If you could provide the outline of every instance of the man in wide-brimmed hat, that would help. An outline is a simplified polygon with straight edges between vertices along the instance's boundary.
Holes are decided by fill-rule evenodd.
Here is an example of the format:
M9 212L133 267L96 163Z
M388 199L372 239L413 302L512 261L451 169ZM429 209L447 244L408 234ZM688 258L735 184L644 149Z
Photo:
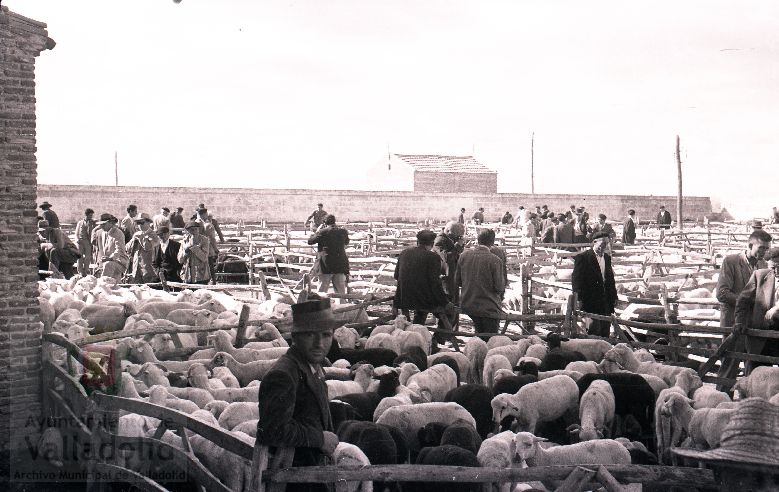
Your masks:
M334 328L340 324L334 318L329 299L316 299L292 305L292 345L263 378L259 393L259 420L257 428L257 442L274 447L295 447L293 466L312 466L325 464L327 456L332 454L338 442L331 419L327 388L322 367L332 343ZM326 486L319 484L288 484L287 491L311 491L328 490Z
M181 273L182 282L196 284L208 284L211 279L208 259L210 250L210 245L209 238L202 233L202 225L196 221L191 221L186 224L184 239L179 250L178 259L182 266Z
M685 458L697 460L716 470L721 490L776 491L779 487L779 406L773 404L760 398L749 398L741 402L722 433L719 448L703 451L691 449L673 448L671 452Z
M68 279L74 275L74 265L81 256L77 247L61 229L51 227L47 220L40 220L38 223L38 238L40 246L39 269L50 270L57 276L61 273L64 278Z
M139 230L135 232L126 246L130 259L130 264L129 279L130 283L146 283L155 282L158 278L152 265L153 259L154 251L159 242L159 238L155 232L151 229L152 220L147 213L142 213L134 219Z
M60 223L57 214L51 209L52 205L47 201L45 201L38 207L42 209L42 213L41 213L43 220L45 220L49 223L49 227L54 228L60 228Z
M97 247L96 249L98 253L96 260L99 266L100 276L113 278L118 281L122 279L128 269L129 259L125 246L125 239L123 231L117 225L119 219L108 213L102 213L100 219L95 223L97 227L93 236L93 242Z

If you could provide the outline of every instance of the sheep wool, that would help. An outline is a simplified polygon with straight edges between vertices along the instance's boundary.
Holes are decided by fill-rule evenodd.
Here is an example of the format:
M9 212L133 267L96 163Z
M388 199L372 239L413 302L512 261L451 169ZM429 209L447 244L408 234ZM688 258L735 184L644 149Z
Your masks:
M552 421L564 415L568 412L576 412L579 399L579 391L575 381L568 376L560 375L548 379L525 385L515 395L501 394L492 399L491 405L493 412L493 421L498 424L506 417L511 416L517 420L517 428L524 431L531 432L535 431L536 425L539 421Z
M449 402L433 402L408 405L398 405L385 410L375 423L396 427L403 434L412 450L419 450L419 443L416 432L430 422L440 422L448 425L458 420L462 420L476 428L476 422L467 410L457 403Z

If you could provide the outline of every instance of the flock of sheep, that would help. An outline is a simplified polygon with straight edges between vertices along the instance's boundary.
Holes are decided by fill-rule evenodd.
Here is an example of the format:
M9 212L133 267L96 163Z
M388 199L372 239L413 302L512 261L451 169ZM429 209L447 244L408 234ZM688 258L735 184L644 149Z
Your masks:
M331 412L341 442L333 458L339 466L406 463L494 467L515 467L575 464L668 464L670 446L717 447L722 430L743 399L757 397L779 404L779 367L761 367L737 383L737 401L701 381L693 369L656 362L651 352L600 340L529 336L516 341L500 334L486 340L471 336L460 352L442 350L431 354L431 331L400 316L390 324L377 326L361 336L354 328L338 327L328 358L333 364L325 369ZM172 294L139 286L120 289L108 279L74 278L69 281L52 279L40 283L41 314L45 332L59 332L74 341L99 332L189 325L210 327L206 341L194 334L178 333L181 345L192 349L188 360L167 360L165 354L174 349L170 333L122 338L100 344L114 348L122 364L120 395L164 406L224 430L253 445L258 417L258 388L271 366L285 351L288 344L273 322L288 316L291 299L283 297L249 303L248 343L236 348L236 327L243 300L203 289ZM236 491L248 486L250 463L194 433L189 441L196 456L226 485ZM153 437L160 421L128 412L119 417L119 435ZM63 365L65 351L47 343L43 356ZM398 484L350 483L352 490L381 490ZM542 483L502 485L501 490L545 489ZM182 449L181 437L167 430L160 439ZM132 468L143 465L128 453L125 465ZM402 490L419 490L426 485L407 483ZM451 488L469 490L474 484L453 484ZM101 353L92 345L84 349Z

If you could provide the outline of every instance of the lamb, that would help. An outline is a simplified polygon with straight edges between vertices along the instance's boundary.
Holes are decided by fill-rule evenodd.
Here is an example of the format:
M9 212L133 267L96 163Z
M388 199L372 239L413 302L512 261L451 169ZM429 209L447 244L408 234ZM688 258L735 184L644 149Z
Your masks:
M425 343L424 349L426 354L430 354L432 346L432 334L426 326L418 324L411 324L405 328L405 331L410 332L416 332L421 336Z
M619 343L606 353L604 358L614 361L623 368L631 372L637 373L654 375L662 378L665 382L671 386L675 385L676 376L689 368L672 366L654 362L640 362L628 345L624 343Z
M515 461L526 463L528 467L558 465L577 465L600 464L604 465L617 464L630 464L631 460L629 451L617 441L609 439L599 439L568 445L551 447L546 449L539 445L543 438L539 438L529 432L518 432L514 438Z
M325 380L327 386L328 396L331 400L339 396L366 391L370 383L373 372L373 366L369 364L362 364L355 369L354 381Z
M355 419L359 420L368 421L372 420L374 412L383 398L394 396L399 385L399 372L396 370L392 370L379 376L379 384L376 391L371 391L348 394L336 397L336 399L346 402L354 408L356 414Z
M456 362L459 370L458 385L460 381L467 381L471 379L471 373L472 369L471 362L465 354L460 352L438 352L438 353L428 356L427 361L429 367L434 365L443 358L450 358Z
M205 405L203 409L209 411L218 420L222 413L231 403L223 400L214 400Z
M525 385L514 395L501 394L493 398L491 405L493 412L493 421L499 426L503 419L510 416L516 417L518 429L530 432L535 431L537 422L554 420L570 412L575 412L577 408L579 399L579 392L576 382L568 376L559 375L542 381Z
M201 304L186 302L169 302L167 301L146 303L138 309L138 313L149 313L156 319L167 319L168 315L175 310L184 309L196 310L201 309L206 309L213 312L214 314L218 314L226 310L222 304L215 300L211 300Z
M424 336L415 331L405 331L397 330L391 335L395 340L401 354L409 347L418 347L423 350L426 354L430 354L430 344ZM368 340L370 343L370 336Z
M542 344L534 344L528 347L524 355L528 357L533 357L540 360L544 359L548 352L548 350L546 346Z
M230 402L257 402L259 394L258 389L250 385L246 385L238 388L216 387L210 387L207 368L202 364L193 364L188 373L188 380L193 387L208 391L214 399L222 400Z
M248 485L251 479L251 462L232 453L198 434L195 434L189 438L192 449L195 455L215 476L221 480L228 489L233 490L244 490ZM216 425L209 422L207 422L211 425Z
M491 337L486 341L488 350L497 347L505 345L511 345L515 343L508 336L502 335L495 335Z
M190 387L185 388L169 387L171 388L166 388L169 394L173 395L179 398L189 400L196 404L199 408L203 409L209 402L214 401L213 395L205 389Z
M667 389L661 391L657 399L655 406L655 428L658 457L662 460L667 449L677 443L681 435L681 430L678 426L674 426L670 419L671 414L660 414L671 394L678 394L687 397L694 391L702 386L702 382L696 372L690 369L686 369L676 377L676 384Z
M225 366L233 373L240 383L241 387L245 387L253 380L261 380L270 370L276 361L274 360L263 360L242 364L238 362L230 355L224 352L218 352L212 360L213 366Z
M476 429L476 424L474 419L467 410L457 403L449 402L433 402L408 405L399 405L387 409L377 418L376 423L398 428L409 444L410 448L414 451L419 450L419 444L416 431L431 422L441 422L447 425L461 419Z
M484 361L485 359L494 354L500 354L505 356L509 361L512 367L516 366L520 358L524 356L527 348L521 345L513 344L511 345L505 345L493 348L487 351Z
M753 370L749 376L739 378L733 388L734 390L738 390L742 399L745 398L757 397L766 400L770 400L774 395L779 394L779 367L767 366L758 366Z
M154 363L147 362L142 365L136 373L130 372L131 376L144 382L148 388L156 385L160 385L167 388L170 387L170 383L163 370L160 366Z
M477 453L477 459L482 467L508 468L514 464L513 460L516 455L513 451L515 433L511 431L503 431L488 438L483 441Z
M337 429L337 434L340 441L350 443L360 448L373 465L382 464L395 464L399 463L399 459L397 447L395 440L387 427L371 422L365 421L349 420L343 422Z
M521 357L518 361L518 365L524 363L530 363L534 364L537 368L540 367L541 363L541 359L539 358L528 356L526 355Z
M457 375L454 370L444 364L436 364L421 372L413 375L408 380L407 385L410 390L417 393L424 398L429 395L429 401L438 402L443 402L446 394L449 390L457 387Z
M608 351L613 347L610 343L604 340L594 339L573 339L566 341L562 341L560 345L562 349L581 353L589 361L600 362Z
M602 373L601 368L598 364L593 361L572 361L566 365L564 369L568 371L575 371L584 374L597 374Z
M213 374L209 373L203 364L194 364L189 369L187 373L187 379L190 385L194 387L198 387L207 390L213 394L214 389L215 390L227 388L221 380L209 377Z
M231 337L230 333L224 330L219 330L212 335L208 335L208 339L213 341L214 347L200 350L191 355L189 359L210 359L218 352L224 352L230 354L237 361L241 363L246 363L258 360L263 360L259 351L252 348L245 347L240 349L233 346L231 342ZM286 351L286 347L281 348L282 354ZM274 357L267 357L263 359L276 358L281 355Z
M240 385L236 377L225 367L214 367L212 371L213 378L220 380L225 388L240 388Z
M611 424L614 419L615 413L615 403L613 390L608 382L601 380L595 380L590 385L582 396L579 405L579 413L580 425L573 428L573 433L577 434L580 441L586 441L598 439L603 439L605 434L609 433Z
M253 402L235 402L229 404L221 413L218 418L218 422L220 426L226 429L231 430L239 424L246 421L259 419L259 408L257 404Z
M539 365L539 371L561 370L566 369L566 366L577 361L583 361L586 359L581 353L569 351L559 348L550 349Z
M194 402L171 395L164 386L156 385L149 388L149 398L148 402L176 410L185 413L190 414L200 409Z
M400 384L405 386L410 378L412 376L420 372L420 370L415 364L411 363L402 363L400 366L400 371L399 380Z
M491 391L486 386L478 384L467 384L449 390L444 397L444 401L457 403L467 410L475 420L476 424L476 430L481 437L485 438L492 429L492 415L491 402L493 395Z
M336 466L348 467L363 466L369 466L371 462L362 450L355 445L345 442L339 442L333 454L333 458ZM347 482L346 490L349 492L373 492L373 483L370 481L362 482Z
M393 351L395 354L399 354L401 351L399 342L394 335L386 333L378 333L370 336L365 344L365 349L372 349L381 348Z
M728 394L717 390L713 385L704 385L693 392L692 397L694 400L694 409L709 408L715 408L720 404L724 402L731 402L732 400Z
M490 389L494 386L495 374L499 369L506 369L511 371L513 366L509 360L505 355L498 354L488 355L486 359L485 357L482 379L483 383Z
M136 314L134 306L129 303L124 304L100 303L95 303L82 308L80 312L82 318L86 320L93 334L118 331L123 329L126 319L131 315Z
M333 337L338 343L339 347L353 349L356 347L356 343L360 336L356 329L343 326L338 328L334 332Z
M479 337L470 337L463 347L463 352L469 360L471 365L471 378L466 382L471 383L483 383L482 378L484 361L488 350L487 343Z
M724 429L738 410L730 409L704 408L696 411L691 405L694 401L678 393L671 393L661 409L662 414L667 417L674 416L687 432L693 444L702 447L714 448L719 446Z

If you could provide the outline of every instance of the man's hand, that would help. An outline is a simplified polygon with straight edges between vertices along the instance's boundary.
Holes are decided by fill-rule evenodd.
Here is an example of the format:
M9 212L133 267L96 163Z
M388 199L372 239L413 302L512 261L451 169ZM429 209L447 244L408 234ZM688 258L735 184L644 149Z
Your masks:
M765 320L770 321L779 313L779 305L776 305L767 311L765 315Z
M741 335L745 334L746 330L746 325L738 323L736 323L733 327L733 333L736 335Z
M329 455L333 454L339 442L337 435L331 432L327 431L323 431L323 444L320 449L324 454Z

